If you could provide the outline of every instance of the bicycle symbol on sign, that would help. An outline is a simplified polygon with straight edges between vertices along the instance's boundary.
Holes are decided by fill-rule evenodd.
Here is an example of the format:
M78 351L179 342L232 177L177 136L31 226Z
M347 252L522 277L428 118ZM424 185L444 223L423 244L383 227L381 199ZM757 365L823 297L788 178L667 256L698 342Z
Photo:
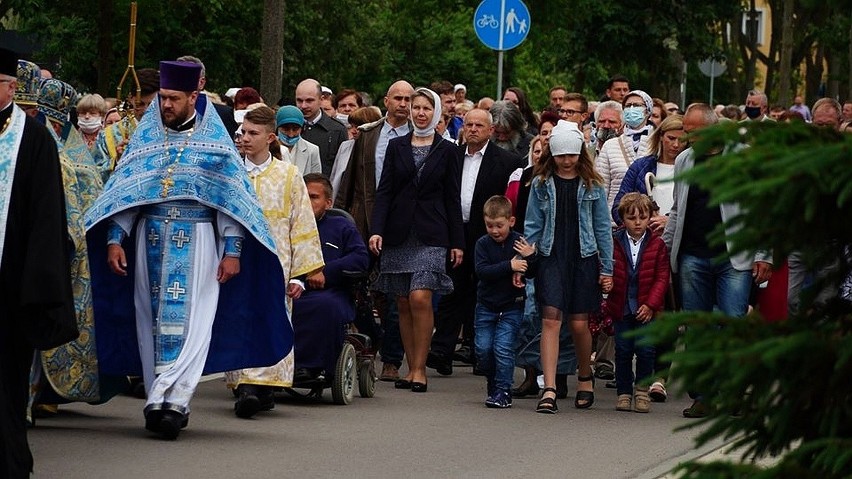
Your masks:
M477 20L477 26L481 28L488 27L495 29L499 27L499 23L497 19L496 19L494 15L483 14L482 17Z

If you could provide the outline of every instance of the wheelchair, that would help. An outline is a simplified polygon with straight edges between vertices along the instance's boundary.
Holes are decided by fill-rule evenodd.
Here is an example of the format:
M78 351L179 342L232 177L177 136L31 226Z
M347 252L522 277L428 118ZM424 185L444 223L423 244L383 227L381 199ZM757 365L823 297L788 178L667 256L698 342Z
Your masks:
M352 283L352 295L356 312L354 321L347 326L342 349L336 361L335 370L330 372L324 371L315 377L303 378L294 377L293 387L283 389L291 396L304 399L321 400L324 389L331 389L332 399L335 404L348 405L353 401L356 387L361 398L374 398L378 376L376 372L376 354L379 349L383 333L378 315L374 309L368 286L369 282L369 272L343 272ZM346 217L354 223L354 219L345 211L337 209L329 209L326 214ZM296 390L307 389L306 393Z

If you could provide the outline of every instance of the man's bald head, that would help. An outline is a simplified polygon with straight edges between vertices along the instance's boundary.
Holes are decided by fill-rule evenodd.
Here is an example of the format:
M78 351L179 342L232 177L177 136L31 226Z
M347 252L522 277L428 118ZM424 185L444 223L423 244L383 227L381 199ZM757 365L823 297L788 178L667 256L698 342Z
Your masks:
M320 99L322 95L321 85L316 79L305 79L297 85L295 92L297 106L302 112L306 120L313 120L319 111L320 107Z
M488 110L478 109L473 109L465 115L463 129L465 141L467 142L469 153L473 153L482 149L493 133L493 126L492 128L493 119L491 114Z
M399 80L392 84L388 90L384 100L384 104L387 111L387 121L391 126L396 127L403 126L408 120L411 95L415 91L409 82L403 80Z

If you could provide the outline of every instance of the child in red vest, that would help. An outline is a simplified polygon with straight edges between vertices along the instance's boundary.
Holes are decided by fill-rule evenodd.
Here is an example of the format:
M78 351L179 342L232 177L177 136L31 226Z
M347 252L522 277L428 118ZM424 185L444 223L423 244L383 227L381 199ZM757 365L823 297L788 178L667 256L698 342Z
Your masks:
M613 287L607 299L607 311L614 318L615 340L616 384L618 397L616 410L649 413L650 401L647 386L639 386L643 380L649 379L654 372L655 352L654 346L644 342L641 336L625 337L625 333L641 329L650 323L656 314L663 309L669 282L670 269L667 250L663 240L649 229L649 222L653 209L653 203L648 196L638 193L630 193L623 196L618 207L619 216L624 220L624 228L614 232L614 264ZM632 365L634 354L636 358L636 371L635 378Z

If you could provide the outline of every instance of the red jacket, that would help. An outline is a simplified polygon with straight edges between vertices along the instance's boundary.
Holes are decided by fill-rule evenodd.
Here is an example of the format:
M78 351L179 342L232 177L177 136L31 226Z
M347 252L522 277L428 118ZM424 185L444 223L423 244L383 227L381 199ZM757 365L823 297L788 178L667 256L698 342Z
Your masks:
M663 309L665 301L665 296L669 287L670 267L667 249L662 239L649 231L639 255L638 288L638 305L644 304L651 308L655 313ZM625 251L623 240L627 235L626 229L620 229L614 233L614 242L613 254L614 264L613 287L606 300L606 310L613 320L622 320L625 305L627 301L628 259L629 251Z

